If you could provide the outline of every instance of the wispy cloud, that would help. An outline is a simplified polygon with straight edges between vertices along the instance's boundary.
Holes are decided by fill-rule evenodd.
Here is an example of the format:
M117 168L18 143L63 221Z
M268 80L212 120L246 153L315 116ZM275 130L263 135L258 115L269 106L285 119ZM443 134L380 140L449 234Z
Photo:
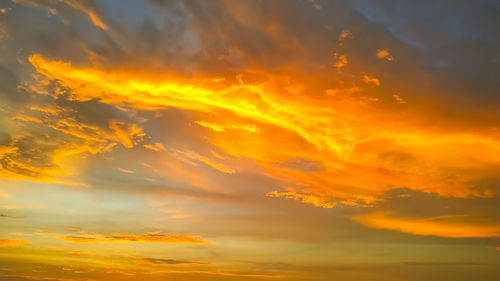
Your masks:
M133 234L116 234L106 235L88 234L83 235L53 235L58 238L69 242L82 243L110 243L114 242L145 243L154 243L177 244L211 244L211 241L204 240L197 236L189 235L174 235L152 234L141 235Z
M21 239L13 239L11 240L0 240L0 247L13 247L29 243L29 241Z
M267 193L267 196L276 198L280 198L281 197L287 199L291 199L300 201L304 203L311 204L318 207L327 208L333 208L336 204L332 202L329 202L325 199L320 196L318 196L310 194L301 194L293 191L285 192L272 191L272 192Z
M494 223L490 224L459 222L453 221L452 218L446 217L417 218L399 217L392 217L390 213L384 212L357 216L354 219L370 227L400 231L416 235L426 235L444 237L461 238L472 237L500 237L500 225Z
M180 265L207 265L211 263L197 261L183 260L168 259L150 258L145 257L133 256L137 261L140 264L159 266Z

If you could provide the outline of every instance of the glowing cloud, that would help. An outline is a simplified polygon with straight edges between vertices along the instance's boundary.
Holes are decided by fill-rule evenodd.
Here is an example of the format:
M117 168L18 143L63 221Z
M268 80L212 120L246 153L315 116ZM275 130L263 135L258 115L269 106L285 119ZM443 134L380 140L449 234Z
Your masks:
M342 55L338 57L337 60L334 65L335 67L340 69L341 68L345 67L347 65L348 61L346 56L344 55Z
M261 131L260 130L255 124L251 125L238 125L234 124L224 125L217 124L204 121L195 121L195 123L199 125L213 130L214 131L220 132L224 131L228 129L239 129L255 133L259 133Z
M211 244L212 242L205 240L198 238L200 237L189 235L173 235L151 234L144 235L128 234L113 234L111 235L89 235L67 236L60 235L56 237L69 242L80 243L101 243L124 242L149 243L181 244Z
M380 82L379 79L372 77L366 76L368 75L363 75L363 77L362 78L364 83L368 84L372 84L376 86L380 86Z
M338 41L342 41L346 39L352 39L353 37L353 35L351 31L349 30L342 30L342 31L339 36Z
M166 148L160 143L157 142L152 145L147 145L149 144L142 145L146 148L154 151L160 152L158 151L166 151Z
M86 6L85 6L84 2L83 2L76 0L57 0L59 1L66 4L71 7L87 15L94 25L104 30L108 30L109 28L93 10Z
M349 138L348 132L340 115L330 108L291 102L274 95L270 85L264 84L259 86L247 84L237 84L222 88L203 87L209 82L196 80L182 81L186 79L164 76L168 82L143 79L139 79L129 73L117 72L104 72L98 69L73 67L70 63L55 61L49 61L38 55L33 55L29 59L39 72L43 74L50 80L57 80L61 86L71 88L71 98L82 101L99 98L102 102L116 104L130 103L139 108L152 109L168 106L204 111L222 109L230 111L237 115L262 123L267 123L296 132L306 140L321 150L329 150L342 159L350 152L351 146L345 138Z
M166 259L150 258L142 257L138 257L134 256L137 260L138 264L150 265L159 266L181 265L207 265L211 263L195 261L184 260Z
M377 58L382 59L384 59L388 61L393 61L394 58L393 57L389 52L389 51L385 49L380 49L382 50L378 50L376 54Z
M416 235L422 235L446 237L458 238L473 237L500 237L500 225L496 224L457 223L452 221L448 218L436 217L438 218L401 218L391 217L389 213L385 212L377 213L353 217L355 220L364 224L370 227L393 230L409 233Z
M407 103L401 96L397 94L393 94L394 99L395 99L398 104L405 104Z
M327 208L333 208L335 205L335 203L324 201L326 200L322 198L314 195L304 194L300 194L292 191L288 192L281 192L273 191L266 194L270 197L278 198L282 197L283 198L295 200L300 201L304 203L311 204L318 207Z
M15 239L11 240L0 240L0 247L13 247L25 244L26 244L30 241L19 239Z

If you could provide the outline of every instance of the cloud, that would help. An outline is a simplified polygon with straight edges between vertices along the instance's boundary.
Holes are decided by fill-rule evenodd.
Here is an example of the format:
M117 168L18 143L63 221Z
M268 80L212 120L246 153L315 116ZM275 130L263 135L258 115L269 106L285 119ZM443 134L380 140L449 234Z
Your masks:
M134 256L139 264L150 265L160 266L177 265L207 265L211 263L196 261L183 260L167 259L163 259L151 258Z
M384 49L379 49L376 54L377 58L382 59L388 60L389 61L393 61L394 58L390 54L388 50Z
M499 214L495 212L496 199L489 197L471 197L467 198L445 197L440 196L436 193L424 192L406 188L400 188L387 191L375 200L375 204L360 213L352 216L354 220L372 228L391 230L418 235L454 238L481 238L498 237L500 233L500 225L498 225Z
M29 243L29 241L20 239L14 239L12 240L0 240L0 247L13 247Z
M37 70L51 80L56 80L60 86L70 88L73 99L83 101L98 98L104 103L117 104L130 103L141 109L156 109L168 106L173 106L184 109L205 111L209 110L228 110L239 116L259 122L267 123L296 132L309 142L315 145L320 149L327 149L342 155L347 152L340 135L334 131L322 129L322 126L317 126L325 119L333 124L341 123L333 110L312 105L299 104L287 101L279 97L273 97L271 92L265 91L265 85L259 86L247 84L237 84L222 88L215 89L208 87L197 86L197 84L206 82L193 80L183 82L184 78L177 77L179 82L172 82L176 79L172 77L171 82L161 82L135 79L132 73L106 72L98 69L73 67L71 63L56 61L49 61L39 55L30 56L30 61ZM302 117L298 118L296 114Z
M157 151L166 151L166 148L160 143L157 142L152 145L145 144L144 147L151 150L159 152Z
M118 168L119 171L125 173L130 174L134 174L137 172L130 170L129 170L122 168Z
M319 196L312 195L306 194L302 194L291 191L287 192L281 192L274 191L267 193L267 196L277 198L283 197L283 198L296 200L300 201L304 203L311 204L318 207L327 208L332 208L337 204L330 202L326 201L326 200Z
M454 222L454 217L409 218L391 217L391 213L374 213L355 217L354 218L355 220L364 224L369 227L393 230L409 233L416 235L425 235L456 238L471 238L500 237L500 225L496 224L479 224L471 223L467 224L458 222Z
M117 144L121 144L125 147L129 148L133 147L133 142L145 135L136 124L126 124L117 120L111 120L107 127L93 126L80 121L68 114L62 114L55 117L50 114L41 118L29 117L20 118L17 114L17 123L31 123L35 120L38 125L29 128L23 135L13 135L9 144L0 147L0 172L4 177L53 182L70 182L61 178L73 173L70 166L64 164L67 160L84 153L98 153L108 151Z
M82 12L86 14L92 22L95 25L99 27L104 30L108 30L109 28L96 13L95 11L85 5L85 2L80 1L76 0L59 0L59 1L68 5L73 8Z
M393 94L394 99L395 99L398 104L405 104L407 103L401 96L397 94Z
M205 270L206 271L200 270L188 270L184 271L176 270L157 270L152 273L157 274L196 274L218 276L238 277L242 278L249 277L247 278L270 279L281 279L286 277L286 275L280 274L256 274L241 272L233 272L217 270L211 270L213 271Z
M367 76L368 75L363 75L363 77L362 78L364 83L368 84L372 84L376 86L380 86L380 80L376 78Z
M14 3L22 5L29 7L41 9L45 10L54 15L58 15L64 18L65 14L61 14L61 8L60 4L64 4L86 15L94 25L104 30L108 30L109 28L97 14L94 7L91 6L91 1L64 0L48 1L42 2L38 2L29 0L13 0Z
M262 71L266 79L247 83L244 75L232 82L214 82L212 77L193 78L177 74L143 74L139 71L132 72L121 69L76 66L66 62L49 60L39 55L34 55L29 58L36 70L61 88L70 89L67 93L70 98L81 102L98 98L101 102L121 108L132 105L134 110L159 111L166 107L174 107L186 111L194 111L201 115L214 116L221 120L242 120L253 123L262 131L254 136L227 129L240 122L210 122L200 118L196 124L213 129L208 138L213 145L234 156L253 159L266 170L265 174L279 182L281 186L292 186L299 194L322 194L324 201L331 202L336 200L354 202L361 198L367 200L394 186L409 186L459 196L472 193L469 183L477 178L471 163L491 165L491 173L495 168L495 160L477 158L475 151L485 143L492 153L497 153L497 139L488 133L476 131L466 136L459 131L447 132L425 126L420 112L409 111L403 114L408 122L404 125L399 124L400 112L393 112L384 106L370 105L370 99L360 96L366 90L358 86L356 91L329 89L333 100L315 100L310 97L283 95L281 83L291 83ZM451 143L460 148L461 155L471 159L467 177L457 177L456 188L449 188L442 182L446 173L459 173L462 167L453 168L458 162L448 163L448 149L443 147L447 143ZM312 162L318 162L326 169L315 173L303 173L275 164L304 158ZM232 174L237 169L223 166L198 153L177 153L180 158L192 163L200 161L224 173ZM395 151L414 157L397 163L386 156ZM364 81L376 85L379 79L366 76ZM398 104L407 103L401 96L392 95ZM427 165L440 172L430 174L425 172ZM402 168L401 163L412 164L408 170ZM430 153L416 153L424 148ZM277 143L273 139L287 139ZM121 141L128 147L130 142ZM145 144L150 149L154 146ZM373 125L367 127L367 122Z
M14 179L20 179L44 182L53 182L80 185L71 176L77 172L81 162L72 162L71 160L84 154L93 154L107 152L118 145L127 148L131 148L145 136L141 128L127 118L123 112L95 101L80 102L76 101L68 101L63 98L52 98L39 93L51 90L51 86L37 80L30 82L38 87L36 91L27 86L26 90L33 97L32 103L18 105L16 110L9 108L5 113L8 117L2 121L7 131L1 131L0 150L0 177Z
M336 62L334 64L335 67L339 69L345 67L347 65L348 61L346 56L344 55L340 55L339 57L338 55Z
M238 124L232 124L222 125L214 123L212 123L204 121L195 121L195 123L203 127L205 127L213 130L217 132L222 132L228 129L239 129L255 133L259 133L260 129L254 124L250 125Z
M342 31L339 36L338 39L339 43L340 42L346 39L353 39L354 37L351 31L349 30L342 30Z
M173 235L151 234L142 235L130 234L122 234L100 235L92 235L88 235L68 236L60 235L56 237L69 242L80 243L111 243L116 242L139 243L154 243L177 244L211 244L212 242L205 240L201 239L197 236L187 235Z
M191 160L196 160L201 162L223 173L228 174L234 174L236 171L233 169L227 167L222 164L213 162L213 161L208 158L201 155L193 151L182 151L178 150L171 153L171 155L172 155L180 160L192 165L198 165L194 162L191 162Z
M99 98L99 102L120 108L131 114L137 110L157 112L166 107L173 107L213 118L198 118L198 125L203 124L213 128L208 137L210 144L233 156L254 159L265 171L265 175L275 180L282 187L291 187L299 194L319 194L324 202L359 202L362 206L382 192L395 186L409 186L439 192L444 195L467 196L473 193L470 183L478 177L475 167L486 163L494 173L496 160L478 157L475 151L485 144L494 155L498 150L498 142L487 133L481 132L464 135L459 132L445 132L418 125L419 115L406 115L408 121L405 126L398 123L399 113L377 108L358 95L364 91L358 86L356 91L336 90L333 99L319 102L309 97L282 95L281 82L288 86L290 82L263 72L266 79L248 83L244 75L232 82L214 82L212 77L193 78L170 73L161 76L117 69L78 66L65 62L48 60L39 55L32 55L30 60L34 67L58 88L66 90L66 96L76 102L84 103ZM226 174L232 174L237 170L237 166L228 167L192 150L170 150L180 160L195 166L202 162ZM304 171L288 168L279 163L305 158L325 168L320 171ZM128 128L120 129L125 135L136 134L132 137L117 140L127 147L133 146L133 138L143 136L139 126L128 125ZM458 167L458 162L449 160L450 143L459 148L461 157L469 158L468 167ZM255 124L260 134L241 134L240 130L228 130L233 124ZM451 188L442 181L447 173L463 173L463 169L469 171L452 183L455 187ZM431 174L425 173L428 165L439 171ZM404 159L390 156L398 153L411 156ZM376 78L367 77L369 83L376 84ZM425 148L429 153L417 153ZM146 148L160 148L146 144ZM208 122L213 119L226 121ZM399 103L407 102L400 97ZM273 139L287 140L277 142Z
M51 207L29 215L30 222L15 221L14 226L41 227L73 225L76 218L102 234L64 233L44 238L27 254L18 250L11 258L27 269L37 260L50 260L60 268L75 261L76 256L50 255L49 244L58 241L70 248L90 247L94 251L81 266L90 269L95 262L97 271L84 274L87 279L121 279L120 269L130 267L128 274L137 274L136 269L164 271L158 274L127 277L141 280L198 279L200 273L209 279L279 276L288 279L333 280L386 280L387 276L424 281L426 274L440 280L494 279L490 252L493 246L489 227L497 220L500 169L497 97L498 42L495 21L499 5L491 1L473 2L402 3L358 1L273 1L251 2L225 1L50 1L31 1L37 10L13 4L0 21L5 34L0 42L0 177L12 191L11 205L47 204ZM141 233L145 218L154 225L165 225L204 237L221 237L222 246L205 252L197 246L181 245L182 256L209 257L214 264L201 273L178 270L194 276L167 276L174 266L143 266L108 253L111 248L127 251L133 247L137 255L162 257L161 248L146 235L108 234L126 224L125 233ZM189 260L143 258L144 262L166 265L182 264L198 267ZM443 260L452 262L466 256L482 265L443 268ZM273 262L260 272L255 265L229 258L239 256ZM27 181L76 182L89 188L84 189L31 182ZM280 263L288 259L303 265L286 271L291 275L283 277ZM312 270L306 269L316 256L333 258ZM472 232L483 235L474 239L449 239L451 234L466 237ZM357 265L335 266L335 260L356 261ZM406 267L395 266L393 260L411 261ZM395 192L395 188L409 186L411 190ZM168 244L175 238L159 238ZM106 275L98 270L106 263ZM352 216L362 218L358 222L348 219ZM142 243L130 245L109 243Z

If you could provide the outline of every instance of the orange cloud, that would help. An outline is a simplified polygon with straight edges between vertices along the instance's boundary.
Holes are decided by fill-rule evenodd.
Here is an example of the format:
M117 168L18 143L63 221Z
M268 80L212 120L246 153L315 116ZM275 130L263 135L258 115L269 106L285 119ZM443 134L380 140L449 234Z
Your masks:
M207 265L211 263L204 262L185 260L164 259L150 258L146 258L144 257L132 256L137 259L138 264L147 265L161 266L180 265Z
M219 125L214 123L210 123L203 121L195 121L195 123L201 126L212 129L213 131L222 132L220 131L225 131L225 126Z
M166 151L166 148L160 143L157 142L152 145L147 145L149 144L142 145L146 148L154 151Z
M44 107L34 106L30 106L30 110L34 111L38 111L54 115L61 113L62 111L61 109L54 107Z
M382 50L378 50L376 54L377 58L381 59L385 59L389 61L392 61L394 59L392 55L390 55L389 51L385 49L380 49Z
M124 104L147 110L154 110L168 106L197 111L204 117L195 123L211 129L208 138L212 145L229 155L250 158L263 168L265 175L275 179L282 188L291 187L297 194L306 195L313 194L325 202L368 202L385 190L398 186L404 186L449 195L465 197L474 194L470 183L483 176L477 167L500 165L500 143L490 134L477 132L468 134L450 131L438 131L418 124L420 116L389 111L360 96L362 91L358 87L325 90L329 99L318 100L308 96L284 94L280 83L290 84L288 80L270 75L258 83L246 84L244 77L234 84L213 82L213 77L190 78L168 73L159 75L137 71L117 70L106 70L88 67L78 67L66 62L47 60L37 54L29 58L34 67L49 80L55 80L61 89L67 89L68 96L72 99L82 101L99 98L101 102L125 108ZM143 135L138 126L120 124L112 135L91 134L101 151L113 143L122 143L126 148L134 144L134 139ZM182 161L195 166L202 162L224 173L233 174L237 167L229 168L193 151L166 151ZM318 163L320 170L308 171L299 167L289 167L279 164L297 159L306 159L310 162ZM55 128L86 138L89 134L82 134L82 129L90 126L72 124L68 119L65 126L56 124ZM158 145L145 144L146 149L162 150ZM241 127L231 124L255 124L255 127ZM376 78L366 77L366 81L376 85ZM405 103L402 97L396 96L397 103ZM258 128L259 134L245 133ZM102 143L96 142L103 139L115 140ZM401 113L405 118L405 122L401 124ZM299 199L303 202L315 200ZM303 197L287 195L296 198Z
M245 273L229 272L217 270L210 271L206 270L207 271L199 270L187 270L183 271L179 270L157 270L150 273L155 274L163 274L167 273L174 274L202 274L219 276L240 277L260 278L265 279L279 279L287 277L286 275L278 274L273 275L269 274L257 274Z
M213 130L219 132L225 131L227 129L239 129L255 133L259 133L261 131L260 130L255 124L251 125L243 125L245 124L236 125L238 124L221 125L204 121L195 121L195 123L201 126L212 129Z
M29 243L29 241L21 239L14 239L12 240L0 240L0 247L13 247Z
M336 67L340 69L341 68L347 65L348 61L346 56L342 55L341 56L340 55L334 65Z
M76 0L59 0L59 1L64 3L73 8L87 15L94 25L104 30L108 30L109 28L94 11L85 5L84 2Z
M327 202L324 198L313 195L304 194L300 194L292 191L288 192L280 192L282 193L275 191L267 193L267 196L277 198L284 197L282 198L297 200L297 201L301 201L304 203L311 204L318 207L327 208L333 208L335 205L335 203L329 202Z
M394 99L395 99L398 104L405 104L407 103L401 96L397 94L393 94Z
M451 221L448 217L425 218L399 218L391 217L389 212L380 212L354 217L355 220L367 226L375 228L394 230L409 233L416 235L422 235L457 238L474 237L500 237L500 224L478 224L462 222L462 223Z
M129 124L116 120L110 120L107 128L83 123L72 116L70 111L55 107L46 107L30 106L28 114L18 113L13 117L14 125L21 125L30 128L27 132L12 136L9 144L0 146L0 158L3 163L0 167L0 177L14 179L35 180L41 182L53 182L79 185L67 177L74 173L75 166L70 164L70 159L83 153L90 153L94 154L107 151L119 143L127 148L131 148L145 135L140 127L135 124ZM37 146L47 147L38 137L31 140L30 147L39 150L39 157L51 163L38 162L26 157L24 151L17 148L31 138L30 134L40 134L39 130L45 130L44 133L54 141L51 149L42 149ZM24 124L26 123L36 123L36 126ZM30 116L35 112L37 116Z
M190 159L193 160L197 160L204 163L221 172L228 174L234 174L236 171L233 169L226 167L223 165L212 161L208 158L200 155L199 154L192 151L177 151L173 154L177 157ZM190 160L184 162L190 163Z
M142 235L130 234L123 234L101 235L91 235L69 236L64 236L62 235L56 237L69 242L80 243L101 243L124 242L151 243L181 244L211 244L212 242L205 240L201 239L197 236L189 235L165 235L153 233L153 234Z
M15 119L21 120L27 122L42 123L42 120L38 119L38 118L26 115L21 114L17 114L15 117Z
M349 30L342 30L342 31L339 36L338 39L338 41L342 41L346 39L352 39L354 37L351 31Z
M380 82L379 79L372 77L366 76L368 75L363 75L363 77L362 78L364 83L368 84L372 84L376 86L380 86Z
M132 103L137 107L153 109L168 106L204 111L221 109L230 111L239 116L253 120L258 123L266 123L296 132L307 141L321 149L330 151L342 157L349 153L350 147L345 141L349 136L342 119L341 115L331 108L300 102L295 102L275 96L271 84L254 85L248 84L237 84L222 88L218 86L206 86L208 82L193 80L185 81L179 77L173 77L167 81L158 82L153 79L142 79L130 73L116 72L104 72L98 69L73 67L70 63L55 61L48 61L38 55L33 55L28 59L38 71L51 80L57 79L60 85L71 89L72 98L83 101L98 97L102 102L115 104Z
M129 170L122 168L118 168L119 171L125 173L130 174L134 174L137 172L130 170Z

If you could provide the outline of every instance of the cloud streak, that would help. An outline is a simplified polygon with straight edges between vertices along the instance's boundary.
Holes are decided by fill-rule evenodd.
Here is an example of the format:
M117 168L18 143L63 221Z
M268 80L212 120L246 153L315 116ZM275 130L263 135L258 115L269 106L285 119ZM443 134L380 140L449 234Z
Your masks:
M423 218L407 218L393 217L388 213L381 212L383 213L375 213L354 217L355 220L373 228L386 229L399 231L417 235L421 235L457 238L475 238L500 237L500 225L496 224L467 223L461 222L454 222L452 218L447 217Z
M154 243L177 244L211 244L212 242L202 239L197 236L187 235L173 235L151 234L144 235L130 234L113 234L109 235L87 235L69 236L59 235L55 237L65 241L77 243L112 243L116 242L135 243Z
M10 240L0 240L0 247L14 247L22 245L29 243L29 241L21 239L14 239Z

